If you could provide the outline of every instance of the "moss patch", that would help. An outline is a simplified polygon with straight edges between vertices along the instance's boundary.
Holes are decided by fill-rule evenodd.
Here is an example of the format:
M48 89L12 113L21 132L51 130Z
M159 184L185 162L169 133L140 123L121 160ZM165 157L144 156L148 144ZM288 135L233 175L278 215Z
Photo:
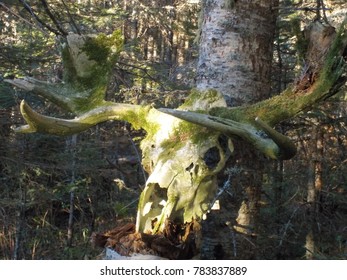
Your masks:
M326 58L323 66L315 83L307 91L296 91L293 86L289 87L279 95L257 103L250 106L243 106L231 108L226 108L222 107L216 108L212 108L209 112L209 114L223 118L230 119L239 122L254 124L254 120L257 116L268 124L272 126L282 121L293 117L302 111L312 106L318 102L327 98L337 91L333 88L338 81L346 67L345 63L341 56L347 45L347 32L346 30L347 20L341 26L337 35L331 46Z
M88 56L90 60L93 60L101 64L105 64L114 63L118 58L119 54L123 47L123 40L122 35L120 30L116 30L109 36L101 32L97 37L88 37L82 49Z
M74 58L72 53L76 53L76 49L74 52L67 44L62 49L62 54L64 69L64 76L63 78L67 89L64 92L68 94L74 104L74 108L76 109L76 113L82 113L101 105L105 104L104 98L109 80L112 67L118 58L123 46L123 39L120 31L116 31L111 35L100 34L95 37L84 37L84 43L80 50L83 53L88 57L85 60L85 71L83 75L77 72L78 70L74 64ZM83 69L80 64L81 69Z
M193 89L185 101L183 105L182 105L177 109L185 110L183 109L192 110L193 107L199 110L207 110L206 105L212 104L219 101L223 98L219 92L213 89L205 91L200 91L196 89Z
M329 51L325 60L325 63L315 83L306 91L296 91L293 87L289 87L279 95L257 103L250 106L244 106L232 108L213 108L208 112L212 115L240 122L255 124L254 120L257 116L271 126L272 126L282 121L293 117L302 111L311 107L318 102L327 98L336 92L332 89L346 68L345 63L341 56L341 52L346 48L347 42L346 21L341 27Z

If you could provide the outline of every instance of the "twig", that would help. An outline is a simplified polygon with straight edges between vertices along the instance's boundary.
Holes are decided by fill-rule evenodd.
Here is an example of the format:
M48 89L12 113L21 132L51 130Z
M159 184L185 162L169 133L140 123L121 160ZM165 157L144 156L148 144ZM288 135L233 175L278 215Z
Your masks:
M54 16L50 10L48 5L46 1L45 0L41 0L42 6L43 4L44 9L49 17L52 21L61 34L65 36L69 34L63 29Z
M232 195L232 193L228 192L227 189L231 187L231 179L233 175L239 174L242 170L236 167L234 168L230 168L225 170L225 174L228 174L228 178L224 183L222 188L220 188L210 205L209 211L211 209L220 196L226 191L231 197Z
M240 236L250 243L253 247L256 247L255 243L254 243L248 238L243 234L241 235Z
M22 20L29 25L33 27L36 25L34 25L29 21L13 11L3 3L1 2L0 1L0 6L4 8L7 12L17 17ZM41 29L41 25L39 29L39 30L43 32L45 35L49 35L49 33L42 28Z
M283 10L290 10L297 11L312 12L316 12L320 10L326 11L331 10L332 10L331 8L327 8L323 7L319 8L315 7L304 7L300 8L294 7L275 7L272 9Z
M299 208L300 210L301 205L299 205L293 212L290 217L288 221L285 226L282 236L280 240L280 242L278 247L281 248L283 243L283 241L286 235L286 233L288 229L292 219L293 219L295 215L298 210Z
M209 211L210 210L211 210L213 206L218 199L224 192L227 189L231 186L231 174L229 174L228 177L227 181L225 181L223 187L219 189L218 193L216 195L210 205Z
M70 19L71 23L78 35L81 35L81 32L73 18L69 10L69 9L64 0L61 0L65 8Z
M128 208L130 206L137 202L138 202L139 198L136 198L136 199L132 201L120 209L119 212L123 211L123 210Z
M128 132L126 133L129 140L135 152L136 156L137 157L140 168L144 181L145 182L147 181L147 177L142 166L141 161L141 157L134 142L130 136L130 135ZM142 190L144 189L140 186L140 187Z
M41 29L42 29L43 26L53 33L57 35L64 35L59 32L59 30L57 30L47 24L36 15L32 9L26 2L25 0L19 0L27 11L30 13L39 24Z
M143 68L139 66L123 62L119 61L116 63L122 65L129 67L142 71L144 74L146 76L153 81L157 82L160 86L164 88L165 91L165 87L164 84L163 84L150 74L146 68ZM120 68L120 69L124 70L121 68ZM134 73L129 73L132 74Z
M325 5L323 0L317 0L320 1L320 4L322 8L321 10L323 11L323 18L326 23L329 23L326 13L326 10L330 10L326 8L325 9Z
M67 239L67 243L68 247L71 247L72 245L74 218L74 206L75 196L74 189L73 187L70 191L70 199L69 204L70 202L69 213L68 226ZM76 154L77 138L77 134L75 134L71 136L71 137L67 142L68 148L70 151L72 155L71 170L71 184L75 184L76 174L75 175L76 169Z
M16 225L15 238L15 242L13 252L13 259L15 260L20 259L19 251L21 247L22 243L23 235L23 230L25 217L26 199L26 190L21 184L20 187L20 199L19 204L17 209L17 218Z

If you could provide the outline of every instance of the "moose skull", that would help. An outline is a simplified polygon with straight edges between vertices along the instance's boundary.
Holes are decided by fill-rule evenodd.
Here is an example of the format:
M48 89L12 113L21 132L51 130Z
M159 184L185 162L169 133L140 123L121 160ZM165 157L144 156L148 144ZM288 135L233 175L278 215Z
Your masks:
M213 107L221 107L226 105L222 96L216 91L199 92L199 97L194 100L194 94L177 110L152 108L148 106L138 106L126 104L109 104L95 108L71 120L58 119L41 115L34 111L23 101L21 105L21 111L28 124L17 129L20 132L41 132L62 135L73 134L84 130L100 122L113 119L127 120L138 127L142 127L147 131L147 135L141 143L141 147L143 159L142 163L146 171L150 174L140 198L137 216L137 231L155 233L163 230L167 219L179 223L184 223L200 218L209 210L211 202L216 192L216 176L223 168L233 149L232 143L229 137L237 137L249 142L256 148L269 157L286 159L292 157L295 153L295 147L288 138L280 134L257 118L253 124L241 123L196 112L197 110L207 112Z
M188 122L155 110L150 112L149 119L156 119L160 130L140 143L143 154L143 165L150 175L140 198L137 217L137 230L143 232L156 232L162 230L166 219L181 222L187 222L200 217L208 210L216 190L216 175L224 166L233 148L230 140L222 134ZM226 106L223 97L216 92L210 93L199 97L198 102L188 102L181 107L185 110L199 108L205 110L212 106Z
M200 217L210 208L209 204L212 200L216 190L216 175L224 166L232 150L232 142L226 137L218 133L209 133L206 132L202 135L203 139L195 141L191 139L173 139L172 147L164 146L157 151L152 145L153 150L151 157L153 169L146 183L146 187L142 193L138 209L137 224L137 230L154 232L161 231L166 219L182 222L187 222ZM191 124L191 128L196 133L203 129ZM171 141L167 139L163 141Z

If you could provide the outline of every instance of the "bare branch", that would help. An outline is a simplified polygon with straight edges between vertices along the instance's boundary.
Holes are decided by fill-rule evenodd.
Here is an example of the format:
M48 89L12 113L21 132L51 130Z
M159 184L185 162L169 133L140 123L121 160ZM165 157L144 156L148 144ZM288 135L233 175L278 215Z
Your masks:
M81 35L81 32L79 28L73 18L69 10L69 9L64 0L62 0L62 2L66 10L71 22L71 24L77 33L77 34Z
M45 28L46 28L51 32L57 35L65 35L61 33L57 30L47 24L40 18L38 16L26 2L25 0L19 0L27 11L31 14L38 23L40 27L41 30L43 26Z
M29 21L13 11L3 3L1 2L0 1L0 6L4 8L7 12L15 16L21 20L22 20L27 24L34 27L34 25ZM40 30L47 35L49 35L47 31L45 31L40 25Z
M46 1L45 0L41 0L41 2L47 14L54 24L59 31L61 35L67 36L65 35L69 34L63 29L54 16L50 10L48 5Z

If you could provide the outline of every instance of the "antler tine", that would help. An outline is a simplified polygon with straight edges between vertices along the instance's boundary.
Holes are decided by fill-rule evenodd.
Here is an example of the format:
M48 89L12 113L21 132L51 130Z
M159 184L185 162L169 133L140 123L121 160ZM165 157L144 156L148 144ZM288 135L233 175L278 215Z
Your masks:
M259 126L270 138L265 138L259 135L258 131L252 124L238 122L228 119L193 112L169 109L165 108L160 108L159 111L174 116L183 120L209 128L220 132L232 137L233 136L238 136L252 144L257 149L272 159L290 159L296 154L296 148L289 138L276 131L257 117L255 121Z

